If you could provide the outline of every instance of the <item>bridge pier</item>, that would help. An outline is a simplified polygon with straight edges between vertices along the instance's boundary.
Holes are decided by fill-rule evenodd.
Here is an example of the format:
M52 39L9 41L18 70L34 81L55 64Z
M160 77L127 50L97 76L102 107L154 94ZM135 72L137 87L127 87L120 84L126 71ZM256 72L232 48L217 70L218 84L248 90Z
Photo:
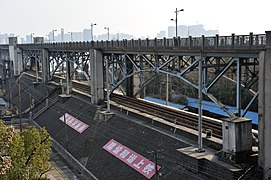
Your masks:
M258 121L259 145L259 149L258 164L263 170L263 176L265 180L270 179L271 179L271 139L270 141L271 133L271 70L270 72L271 66L271 31L266 31L266 51L262 51L260 54L259 63L259 84L260 84L259 88L258 109L259 117Z
M90 52L90 73L91 81L90 79L91 93L91 103L94 104L98 104L102 101L104 100L104 86L103 81L104 83L103 72L103 56L102 51L95 49L91 49Z
M47 49L42 49L42 53L41 51L42 55L42 81L43 83L47 83L49 80L50 73L49 68L49 54Z
M9 37L9 52L10 60L12 63L13 64L9 64L13 67L9 68L13 70L13 74L15 75L19 75L23 70L22 63L23 65L22 60L22 50L18 48L17 47L17 37Z

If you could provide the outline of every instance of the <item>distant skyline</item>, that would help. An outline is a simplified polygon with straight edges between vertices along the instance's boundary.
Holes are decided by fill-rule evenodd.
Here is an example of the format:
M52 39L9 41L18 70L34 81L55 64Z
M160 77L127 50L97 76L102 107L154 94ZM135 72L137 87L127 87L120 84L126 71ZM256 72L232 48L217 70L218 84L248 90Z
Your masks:
M93 35L103 34L107 33L104 27L109 27L112 34L123 33L130 34L138 38L143 37L154 38L161 31L167 31L167 27L176 25L170 19L175 18L175 8L184 9L178 16L178 25L186 25L203 24L208 29L217 29L220 35L230 35L231 33L240 34L248 34L251 32L259 34L271 29L271 24L268 20L270 16L269 6L271 3L267 0L242 0L236 1L230 0L226 1L204 0L206 1L195 0L191 0L183 2L179 0L170 0L166 1L156 0L150 0L146 1L140 0L135 1L123 0L48 0L44 1L40 0L0 0L0 15L1 19L0 34L7 33L13 33L22 37L34 33L34 36L44 36L54 29L57 29L56 35L61 33L61 28L65 28L65 33L70 32L80 32L84 29L90 29L90 23L98 23L93 29Z

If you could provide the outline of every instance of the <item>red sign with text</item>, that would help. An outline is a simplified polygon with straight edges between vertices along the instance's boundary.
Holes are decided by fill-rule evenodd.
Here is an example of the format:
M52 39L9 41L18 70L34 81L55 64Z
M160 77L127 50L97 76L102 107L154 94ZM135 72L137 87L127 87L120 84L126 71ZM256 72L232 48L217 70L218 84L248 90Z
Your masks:
M119 143L113 139L111 139L107 144L103 146L103 150L104 149L134 169L140 173L144 176L149 179L155 174L155 163L140 155L123 145ZM161 167L157 165L157 169L158 171Z
M84 132L89 126L90 125L88 125L83 122L72 116L67 113L65 113L65 116L66 124L75 130L80 133ZM64 115L59 118L62 122L64 122Z

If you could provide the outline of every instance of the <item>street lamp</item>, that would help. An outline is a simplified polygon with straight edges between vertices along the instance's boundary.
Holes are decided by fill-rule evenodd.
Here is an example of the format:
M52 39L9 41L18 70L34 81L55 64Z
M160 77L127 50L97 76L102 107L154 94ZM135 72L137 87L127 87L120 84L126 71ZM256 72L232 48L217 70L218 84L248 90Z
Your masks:
M72 34L74 33L71 32L67 32L71 35L70 36L71 41L73 41L73 35Z
M176 27L176 39L178 36L178 19L177 21L178 14L180 11L184 11L184 9L180 9L179 11L176 7L175 15L176 13L176 17L177 18L173 19L170 20L175 21Z
M31 42L32 44L33 42L33 37L34 33L32 33L30 34Z
M93 35L93 26L98 24L94 23L95 24L91 23L91 24L91 34L92 42L94 40Z
M58 30L54 29L52 31L52 40L54 43L54 32Z
M110 36L109 31L109 27L105 27L103 28L107 30L107 36L108 42L110 38L108 37Z

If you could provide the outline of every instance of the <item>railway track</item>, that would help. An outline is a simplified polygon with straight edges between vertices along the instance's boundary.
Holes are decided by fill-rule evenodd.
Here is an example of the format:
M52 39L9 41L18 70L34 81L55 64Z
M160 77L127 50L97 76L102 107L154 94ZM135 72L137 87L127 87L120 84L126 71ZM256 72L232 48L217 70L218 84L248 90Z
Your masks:
M137 110L142 112L147 113L152 115L163 119L169 122L196 130L198 129L198 115L196 114L178 110L172 109L165 106L163 106L145 101L138 99L124 96L116 94L112 94L111 99L113 101L126 106ZM208 129L212 130L213 136L222 139L222 126L220 121L216 121L210 118L203 118L203 131L206 131Z
M128 97L116 94L112 94L110 98L111 98L111 100L117 103L137 110L141 112L147 113L154 116L164 119L164 120L174 124L179 125L196 130L198 129L198 115L193 113L188 112L181 110L177 110L149 102L135 98ZM204 133L207 129L212 131L212 134L214 137L222 139L222 126L221 121L213 119L214 118L203 117L202 124ZM91 93L90 88L90 86L84 83L77 81L72 80L72 83L73 89L89 94ZM61 78L60 76L53 76L55 77L51 80L58 83L59 83ZM30 74L34 75L33 74L32 71Z

